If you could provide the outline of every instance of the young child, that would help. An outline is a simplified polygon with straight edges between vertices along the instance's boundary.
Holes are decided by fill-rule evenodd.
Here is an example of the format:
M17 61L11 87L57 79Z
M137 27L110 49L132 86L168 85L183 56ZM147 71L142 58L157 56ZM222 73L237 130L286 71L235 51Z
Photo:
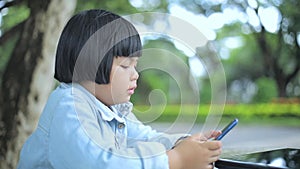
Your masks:
M139 35L133 25L123 18L113 13L103 10L89 10L78 13L69 20L62 33L57 48L55 68L55 78L61 83L51 94L43 111L36 129L24 144L20 154L18 169L68 169L115 169L119 168L130 169L200 169L213 168L213 162L217 160L221 152L221 141L206 141L210 138L217 136L221 132L213 131L208 138L200 134L189 135L175 134L171 135L158 132L143 124L137 120L132 112L132 105L129 101L137 85L138 74L136 66L141 53L142 47Z

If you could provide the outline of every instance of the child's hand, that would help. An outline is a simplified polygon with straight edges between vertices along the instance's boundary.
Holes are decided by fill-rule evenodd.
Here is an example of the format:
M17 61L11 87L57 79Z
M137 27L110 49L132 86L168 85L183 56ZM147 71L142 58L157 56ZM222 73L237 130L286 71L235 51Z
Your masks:
M219 157L221 153L221 149L222 145L220 141L203 141L201 142L192 137L190 137L186 139L181 141L176 147L168 152L170 167L170 169L212 169L213 167L212 163L219 159Z
M220 132L222 131L210 131L212 132L203 133L205 134L200 133L194 134L190 136L192 139L202 142L204 142L210 139L215 138L222 133Z

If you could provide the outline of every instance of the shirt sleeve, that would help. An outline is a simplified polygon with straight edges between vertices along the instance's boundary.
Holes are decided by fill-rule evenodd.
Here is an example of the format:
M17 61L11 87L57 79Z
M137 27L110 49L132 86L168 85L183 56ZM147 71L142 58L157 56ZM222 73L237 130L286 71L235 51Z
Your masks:
M96 115L92 113L91 106L88 106L80 100L62 100L60 104L56 109L56 113L53 117L49 135L49 145L48 149L49 161L54 168L75 169L117 169L121 168L140 169L169 169L168 158L166 154L166 145L160 141L156 142L157 138L155 136L158 134L141 125L136 125L139 131L148 130L140 135L136 135L136 133L132 133L131 137L141 137L145 138L145 141L141 140L135 142L136 144L129 147L116 148L114 144L114 140L105 137L106 133L101 129L98 121ZM146 134L151 134L151 137L145 137ZM131 129L135 129L133 125Z
M133 145L140 140L142 140L146 142L158 142L164 145L167 150L171 149L180 138L187 136L189 136L189 134L170 134L159 132L158 133L155 129L154 131L151 126L145 125L137 119L135 115L133 113L129 113L127 117L128 121L127 125L128 127L128 143L129 145Z

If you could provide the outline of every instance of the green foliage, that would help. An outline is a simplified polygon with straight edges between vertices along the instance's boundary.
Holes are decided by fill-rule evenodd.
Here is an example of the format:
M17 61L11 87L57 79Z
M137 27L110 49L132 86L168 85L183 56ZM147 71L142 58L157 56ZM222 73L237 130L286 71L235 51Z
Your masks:
M274 93L281 97L292 96L292 97L299 96L295 92L287 93L287 87L281 84L288 84L294 88L299 85L294 83L293 79L298 78L295 76L289 76L299 69L300 61L298 57L299 53L299 44L297 44L297 32L299 32L300 24L300 11L299 13L300 2L296 0L290 1L268 1L258 2L258 7L274 6L274 7L278 8L282 17L279 25L279 31L271 33L264 29L263 23L260 23L261 29L255 30L253 26L247 22L239 22L239 21L227 24L218 31L218 41L229 37L243 36L244 40L244 45L237 49L232 50L230 54L230 59L224 61L228 85L229 87L233 81L245 78L254 82L260 77L267 76L277 80L277 87L278 91ZM225 10L226 6L237 7L245 10L241 10L242 13L249 7L246 1L231 1L222 4ZM279 79L284 82L279 83Z
M276 84L273 79L269 78L262 77L262 78L257 79L255 83L256 83L257 87L257 92L255 96L253 98L253 102L257 103L261 102L261 103L265 102L269 102L275 98L277 97L277 93Z
M77 0L77 4L75 12L76 13L83 10L94 9L103 9L108 10L121 15L129 14L138 12L138 10L131 5L127 0L126 1L110 0L109 1L105 0L89 0L88 2L85 0Z
M289 30L293 32L296 32L300 30L300 21L299 23L300 17L300 10L299 12L300 2L297 0L291 0L287 1L282 1L283 3L279 8L280 10L283 15L284 16L289 19L290 25Z
M263 103L259 104L226 104L223 112L222 117L227 118L227 117L234 118L234 117L245 120L246 119L274 119L278 118L293 119L300 121L300 103ZM185 116L194 116L195 105L184 105L183 107L180 105L169 105L165 107L165 108L162 114L154 121L165 121L170 122L175 121L178 115L180 109ZM211 105L207 104L199 105L198 112L197 121L204 121L209 112ZM149 109L149 106L141 105L135 105L135 109L140 111ZM138 118L141 118L145 115L142 113L138 113L134 111ZM154 112L146 112L149 113L156 113ZM155 110L155 108L152 109Z
M225 117L226 116L247 117L254 117L252 116L261 117L295 117L300 118L300 104L291 104L271 103L263 103L259 104L246 104L230 105L226 105L224 112Z
M201 103L208 104L211 102L211 84L208 78L204 78L202 79L201 77L200 82L200 99Z
M20 5L16 6L13 6L8 9L8 13L7 14L3 16L3 23L0 28L2 32L6 32L9 29L21 22L28 18L30 11L28 7L24 5Z
M259 50L254 38L250 35L244 35L242 36L241 37L244 45L239 48L233 49L231 51L230 58L226 60L223 60L224 65L226 74L227 80L229 83L236 79L247 78L254 79L254 80L258 77L262 76L264 74L264 70L262 62L263 62L263 59Z

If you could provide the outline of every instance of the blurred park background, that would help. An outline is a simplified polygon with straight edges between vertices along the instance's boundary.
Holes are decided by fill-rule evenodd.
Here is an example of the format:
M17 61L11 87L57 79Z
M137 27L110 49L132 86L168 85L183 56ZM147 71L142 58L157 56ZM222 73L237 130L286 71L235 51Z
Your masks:
M285 126L300 127L300 0L122 0L17 0L0 0L0 125L0 168L15 168L18 159L19 151L26 138L36 127L37 121L49 94L57 84L53 77L55 51L57 42L63 27L68 19L75 13L85 9L99 8L109 10L121 15L129 15L144 12L155 12L166 13L179 18L199 29L213 46L213 53L221 63L224 70L226 84L225 88L226 94L225 104L222 108L222 121L226 122L235 117L240 118L240 124L254 125L265 124L272 126ZM168 73L158 70L140 71L139 87L132 98L137 116L141 118L148 115L140 112L147 110L150 114L157 110L163 112L151 121L143 120L152 123L162 122L171 123L177 119L179 108L189 117L189 113L196 123L203 123L210 112L212 100L212 82L208 73L208 68L204 65L197 48L191 49L168 36L149 35L142 38L145 49L162 49L171 52L188 66L190 73L196 81L199 98L197 104L192 105L188 104L183 105L181 97L187 87L179 88L177 83ZM145 17L139 19L139 23L149 28L162 25L168 28L173 26L165 18ZM158 102L152 106L148 96L153 91L163 92L166 104L162 107ZM184 77L181 71L177 71L178 75ZM185 30L182 24L182 32L189 34ZM197 116L193 115L196 106Z

